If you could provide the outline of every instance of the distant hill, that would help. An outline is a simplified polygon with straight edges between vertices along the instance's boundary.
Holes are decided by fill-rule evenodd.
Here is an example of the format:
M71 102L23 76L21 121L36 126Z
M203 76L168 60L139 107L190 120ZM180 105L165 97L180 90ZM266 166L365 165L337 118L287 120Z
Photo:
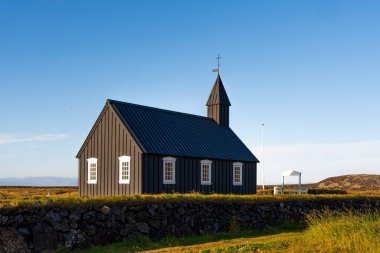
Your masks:
M59 177L29 177L25 178L0 178L0 186L77 186L77 182L78 180L77 178Z
M319 188L342 189L360 190L371 189L380 189L380 175L364 174L355 174L353 175L347 175L332 177L323 180L318 183L317 186Z

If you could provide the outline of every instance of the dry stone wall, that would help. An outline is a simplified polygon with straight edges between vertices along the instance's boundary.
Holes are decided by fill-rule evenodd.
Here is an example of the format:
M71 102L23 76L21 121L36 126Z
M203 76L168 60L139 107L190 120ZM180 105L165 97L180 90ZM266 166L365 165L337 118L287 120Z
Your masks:
M289 222L297 223L304 220L305 214L314 209L322 209L327 207L331 209L352 209L356 210L369 209L380 209L380 196L379 198L331 199L297 200L281 201L270 200L266 202L254 203L215 202L155 203L129 206L121 204L105 205L86 205L71 208L60 206L43 206L8 208L0 208L0 252L41 252L52 251L59 248L84 248L93 245L101 245L123 240L132 240L141 236L146 236L152 239L159 239L166 236L176 236L180 237L195 234L213 233L230 230L231 223L238 224L243 229L255 228L259 229L269 226L274 226Z

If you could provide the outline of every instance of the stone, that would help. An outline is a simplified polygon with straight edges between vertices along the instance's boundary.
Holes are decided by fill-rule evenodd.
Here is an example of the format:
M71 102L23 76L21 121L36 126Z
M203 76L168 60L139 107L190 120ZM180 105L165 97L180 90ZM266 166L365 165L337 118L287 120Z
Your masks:
M188 236L194 234L194 232L188 224L184 224L182 225L176 229L176 236L181 237Z
M133 217L129 216L128 218L127 216L127 222L131 224L132 224L136 223L135 219Z
M189 223L189 222L191 218L190 216L186 215L184 215L181 219L182 222L185 223Z
M102 213L97 213L96 215L96 219L97 221L101 221L102 222L106 220L106 215Z
M141 233L135 232L131 233L129 233L126 238L128 241L137 239L138 238L142 237Z
M63 209L62 208L59 212L60 216L63 217L68 217L69 215L68 211Z
M84 234L80 231L71 229L68 233L65 233L64 237L65 243L65 247L71 249L75 247L76 247L80 248L85 246L87 244L86 242L86 238Z
M0 230L0 252L24 252L28 249L27 244L24 239L21 235L17 233L16 229L12 227L1 227Z
M116 229L97 229L96 234L93 235L92 239L98 243L98 244L105 245L110 243L114 241L120 240L121 238Z
M214 223L213 226L213 233L215 233L219 232L220 228L220 225L218 223Z
M47 212L45 216L49 222L54 223L61 222L61 218L60 214L52 210L51 210Z
M182 207L177 210L178 215L179 215L181 216L185 214L185 209Z
M150 215L150 216L154 216L155 215L155 211L153 207L151 205L147 205L147 210Z
M38 223L33 229L33 243L35 247L35 251L37 252L50 251L57 249L59 241L59 237L57 232L54 231L54 228L50 225L46 223Z
M151 226L152 227L156 229L162 228L161 227L161 221L159 220L150 220L149 223Z
M163 218L161 221L163 226L166 226L168 222L167 218Z
M104 215L108 215L111 211L111 208L107 206L103 206L101 209L101 211Z
M26 228L18 228L17 231L17 233L24 237L28 237L30 235L30 231Z
M149 230L149 226L146 223L142 222L138 223L136 223L135 226L141 233L148 234L150 229Z
M53 223L54 230L60 232L67 232L71 229L70 228L68 224L57 223Z
M132 226L134 225L128 224L120 228L119 233L122 237L127 237L129 234L130 233L132 232L134 227Z
M8 219L8 217L6 216L0 215L0 223L1 225L5 225L7 223Z
M69 217L70 220L75 221L79 221L81 218L81 211L79 210L75 210L77 211L72 212Z
M89 212L85 212L83 215L83 220L91 223L96 221L96 212L94 211L87 211Z
M69 221L71 222L69 224L70 228L74 229L78 228L78 226L77 222L73 221Z
M163 204L159 204L158 209L161 214L165 214L166 213L166 209L164 205Z
M111 210L109 219L111 220L124 222L125 220L125 214L120 207L113 207L115 208L111 208L113 209Z
M14 221L17 225L21 224L24 220L24 217L20 214L16 216Z

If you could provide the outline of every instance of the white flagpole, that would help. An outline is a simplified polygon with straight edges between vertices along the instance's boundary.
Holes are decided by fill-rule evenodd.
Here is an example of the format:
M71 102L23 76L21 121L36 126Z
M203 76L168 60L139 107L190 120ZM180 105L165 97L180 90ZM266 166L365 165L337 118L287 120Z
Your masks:
M263 190L265 190L265 165L264 161L265 159L264 154L265 156L264 151L264 124L262 124L261 134L262 140L262 162L261 160L262 164L262 181L263 179L262 186Z

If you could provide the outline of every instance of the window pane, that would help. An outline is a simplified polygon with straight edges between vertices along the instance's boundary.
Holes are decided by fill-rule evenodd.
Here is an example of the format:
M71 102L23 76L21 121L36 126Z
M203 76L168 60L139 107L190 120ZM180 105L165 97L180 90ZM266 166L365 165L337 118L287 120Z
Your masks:
M208 164L203 164L202 167L202 181L204 182L208 182L212 181L210 179L210 165Z
M173 163L171 162L165 162L165 169L164 173L165 177L165 180L170 181L174 181L173 176Z
M237 166L235 167L234 168L234 182L237 183L241 183L241 178L240 180L241 174L241 167Z
M124 181L128 181L126 182L129 183L128 180L129 180L130 168L130 162L128 161L122 161L121 164L120 171L121 169L120 174L120 179Z

